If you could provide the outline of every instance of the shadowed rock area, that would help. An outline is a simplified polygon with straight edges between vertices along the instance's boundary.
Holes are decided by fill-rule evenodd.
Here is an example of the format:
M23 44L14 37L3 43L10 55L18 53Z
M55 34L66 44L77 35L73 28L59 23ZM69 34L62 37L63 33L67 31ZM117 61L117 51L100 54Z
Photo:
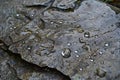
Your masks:
M116 7L112 7L102 2L95 0L19 0L21 1L15 0L5 0L0 2L0 62L0 79L3 80L119 80L120 78L120 19L119 8L117 8L117 15L116 12Z

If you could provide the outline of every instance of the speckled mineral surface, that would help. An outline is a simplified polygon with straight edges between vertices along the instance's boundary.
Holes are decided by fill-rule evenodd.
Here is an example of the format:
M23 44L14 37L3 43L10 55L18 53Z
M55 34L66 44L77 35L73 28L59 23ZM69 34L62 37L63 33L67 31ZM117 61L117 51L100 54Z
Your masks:
M81 2L80 0L50 0L52 1L44 0L19 0L21 1L15 0L10 1L5 0L0 3L0 15L1 13L0 20L0 50L1 48L0 57L1 68L0 71L4 72L9 70L12 74L5 75L12 80L20 79L25 80L119 80L120 78L120 15L118 14L108 6L105 3L94 0L85 0ZM0 72L1 79L4 80L9 80L4 78L4 73ZM3 54L7 56L2 57Z

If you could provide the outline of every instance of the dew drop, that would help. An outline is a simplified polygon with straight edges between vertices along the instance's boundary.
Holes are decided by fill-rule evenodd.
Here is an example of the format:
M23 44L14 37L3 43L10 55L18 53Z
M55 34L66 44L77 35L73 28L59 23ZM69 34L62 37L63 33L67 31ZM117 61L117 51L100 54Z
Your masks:
M51 21L50 23L52 24L55 23Z
M32 48L29 47L26 49L30 50Z
M105 43L105 46L108 47L110 45L107 43Z
M69 46L71 46L71 43L66 44Z
M90 38L90 33L89 32L85 32L84 35L84 37L89 38Z
M85 41L81 38L79 38L79 42L81 43L85 43Z
M76 50L73 52L78 53L78 51Z
M11 30L14 28L10 27L10 31Z
M17 17L21 16L19 15L21 14L16 14Z
M38 34L40 32L35 32Z
M95 60L91 59L89 60L92 62Z
M79 56L80 55L76 55L77 59Z
M33 17L35 15L32 14L31 16Z
M90 51L90 49L89 45L86 45L86 44L82 46L83 49L87 51Z
M59 23L63 23L61 20Z
M104 53L100 51L99 54L102 55Z
M13 28L16 29L16 27Z
M81 71L84 69L80 68L80 72Z
M69 58L71 55L71 50L68 48L64 48L62 52L63 53L61 53L64 58Z

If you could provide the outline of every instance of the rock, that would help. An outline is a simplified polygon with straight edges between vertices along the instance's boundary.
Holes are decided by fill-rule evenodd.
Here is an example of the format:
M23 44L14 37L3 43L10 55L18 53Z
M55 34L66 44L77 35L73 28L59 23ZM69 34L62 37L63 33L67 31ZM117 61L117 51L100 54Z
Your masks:
M56 7L57 8L66 10L67 9L73 9L77 6L76 5L75 3L79 1L75 0L36 0L32 1L34 0L30 0L28 1L24 1L24 5L30 7L42 6L46 6L50 4L51 3L52 3L54 4L50 7Z
M13 15L12 19L16 21L14 22L13 20L12 31L9 23L5 30L2 26L2 28L0 28L1 33L0 34L0 40L1 40L9 47L8 50L15 54L20 54L21 58L26 61L30 63L34 64L40 67L47 67L56 69L65 75L69 76L72 80L89 79L94 80L98 79L102 80L102 78L96 77L95 72L96 67L100 67L100 69L103 65L105 70L106 70L105 74L111 72L111 74L115 74L114 72L118 73L119 67L119 60L120 60L118 56L119 54L120 33L120 29L116 23L120 22L119 21L114 11L104 3L96 1L97 0L87 0L83 1L79 7L73 11L71 12L64 12L63 8L64 9L67 9L72 7L73 9L74 5L73 3L77 0L63 0L58 3L56 1L57 7L62 9L62 11L49 9L44 12L42 15L40 11L36 12L36 17L35 17L31 20L29 20L24 17L22 17L22 19L17 18L17 20ZM30 72L27 73L20 78L25 80L24 76L27 75L29 79L33 79L33 77L40 78L40 73L29 73ZM66 57L61 54L65 48L64 54L67 55ZM5 24L0 25L3 26L8 23L8 18ZM54 2L52 7L54 7L55 3ZM105 80L106 79L106 75L104 75ZM62 7L60 5L66 5ZM110 45L106 46L106 43ZM45 2L43 1L44 2L40 2L41 4ZM18 25L14 24L17 22ZM13 29L15 26L17 28ZM3 32L6 30L8 32ZM111 53L115 53L114 55ZM43 75L47 75L45 74L43 73ZM30 76L28 75L32 75L32 77ZM22 21L25 20L24 22Z
M70 79L66 76L65 76L58 71L57 71L53 69L52 70L46 67L47 68L42 68L33 64L27 62L21 59L19 55L15 55L10 53L7 53L2 50L0 50L0 77L1 75L0 79L3 80L9 80L7 79L12 80L35 80L33 79L40 80L52 80L50 79L57 80L64 80L62 79L66 78L66 80L68 80Z
M0 52L0 80L19 80L19 79L16 74L15 70L7 63L8 57L7 53L6 55L1 49Z

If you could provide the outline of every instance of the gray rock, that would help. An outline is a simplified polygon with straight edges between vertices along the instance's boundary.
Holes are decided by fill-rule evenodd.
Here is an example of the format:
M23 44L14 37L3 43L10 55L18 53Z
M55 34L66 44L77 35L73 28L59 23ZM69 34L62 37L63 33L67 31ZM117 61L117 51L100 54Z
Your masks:
M86 0L82 2L80 7L72 12L67 12L49 9L42 14L39 12L35 15L39 15L36 17L34 17L34 19L30 21L28 19L23 22L24 18L26 17L22 17L22 19L18 19L13 22L12 29L14 30L10 31L10 27L6 27L8 32L3 32L1 27L1 40L2 40L9 46L9 50L13 52L14 53L20 54L22 58L23 59L28 62L35 64L41 67L43 67L47 66L50 68L54 68L60 71L64 74L68 76L73 80L87 79L96 80L107 80L108 76L107 75L113 74L117 74L120 66L119 59L120 37L120 28L115 24L119 22L119 20L114 11L104 3L99 2L95 0ZM61 0L57 6L62 9L65 9L70 7L71 4L74 8L73 2L74 4L74 0L69 4L68 2L72 0L65 0L67 1ZM95 75L96 68L98 68L99 67L103 67L105 71L106 75L102 78L97 75ZM68 47L70 51L70 56L65 58L62 54L63 50L63 49L67 49ZM34 74L33 72L32 74L30 74L34 77L28 77L31 79L36 76L40 74L38 73ZM16 26L16 21L18 22L18 26L14 29L13 28ZM64 8L60 7L61 4L66 6ZM82 44L81 42L80 40L82 40ZM8 23L7 20L6 23Z
M54 4L50 7L55 7L61 9L73 9L77 6L76 5L75 3L79 1L75 0L31 0L27 1L28 0L24 1L23 5L24 4L26 6L35 6L33 7L38 6L46 6L50 4L52 1L53 3Z
M0 80L62 80L66 78L66 80L69 80L69 78L58 71L54 70L56 69L52 69L45 67L47 68L42 68L34 64L29 63L25 61L20 58L20 55L15 55L11 53L7 53L0 49Z
M0 51L0 80L19 80L19 79L16 74L15 70L7 63L9 58L8 55L1 50Z

